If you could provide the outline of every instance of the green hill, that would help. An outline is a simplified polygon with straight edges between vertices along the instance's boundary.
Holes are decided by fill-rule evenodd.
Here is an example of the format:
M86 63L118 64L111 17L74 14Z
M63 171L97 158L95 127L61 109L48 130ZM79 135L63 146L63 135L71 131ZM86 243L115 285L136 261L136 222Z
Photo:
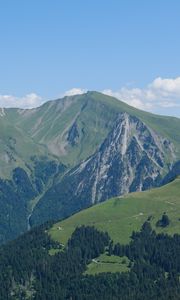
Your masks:
M179 299L180 291L179 279L180 275L180 234L170 235L175 232L179 233L179 205L180 177L173 182L163 187L146 192L134 193L121 198L112 199L106 202L88 209L52 226L51 222L34 228L18 238L0 247L0 299L55 299L125 299L129 300L140 299L148 300L153 299L165 300L170 299ZM166 227L157 230L170 233L168 234L156 234L150 225L154 226L161 219L161 223ZM116 242L125 243L130 240L132 230L141 229L132 234L131 242L125 245ZM66 242L69 237L68 244L61 245ZM165 219L170 221L162 223ZM108 234L102 231L108 231ZM83 224L87 226L79 226ZM148 222L143 222L148 219Z
M50 229L49 233L53 239L65 244L76 227L82 225L86 225L95 226L98 230L107 231L114 242L127 243L129 242L132 231L138 231L146 220L150 218L152 227L156 228L157 233L161 231L171 234L180 233L180 178L177 178L176 180L162 187L143 192L132 193L122 197L114 198L102 203L89 208L78 213L63 221L57 223ZM170 220L170 225L165 228L157 228L155 224L161 217L164 212L166 212Z

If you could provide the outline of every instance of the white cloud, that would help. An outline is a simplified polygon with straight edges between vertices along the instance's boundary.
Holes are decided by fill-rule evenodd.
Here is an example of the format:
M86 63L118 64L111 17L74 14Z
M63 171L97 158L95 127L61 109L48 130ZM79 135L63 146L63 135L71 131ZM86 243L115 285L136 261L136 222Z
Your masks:
M166 113L165 108L168 115L168 109L174 109L176 115L180 116L180 77L173 79L167 78L169 79L165 79L158 77L144 89L136 88L129 88L125 87L121 88L117 91L114 91L110 89L102 91L103 93L108 95L113 96L127 103L128 104L137 108L149 111L162 113L160 112Z
M162 79L161 77L157 77L149 86L149 88L155 91L158 91L162 96L166 96L170 95L175 96L180 96L180 77L178 77L174 79Z
M103 90L102 93L115 97L125 102L130 105L140 109L157 113L164 114L168 114L180 117L180 77L174 78L164 78L158 77L149 84L144 88L135 88L123 87L116 91L109 89ZM11 95L0 95L0 107L10 107L27 108L31 108L39 106L45 102L42 97L33 92L22 97L18 97ZM86 89L78 88L73 88L60 95L63 96L69 96L80 95L86 93L87 91Z
M27 108L31 108L36 107L42 104L43 102L43 100L40 96L35 93L31 93L22 97L18 97L11 95L0 95L0 107L4 107L5 108L10 107Z
M144 99L145 97L149 98L149 93L146 93L142 90L137 88L131 89L125 88L121 88L120 90L115 92L111 90L103 90L102 93L112 96L127 103L128 104L135 107L139 109L150 110L152 107L152 103L148 101L145 102Z
M43 98L35 93L30 93L24 96L20 97L19 97L12 95L0 95L0 107L6 108L10 107L23 108L32 108L37 107L44 103L45 101ZM61 94L61 97L66 96L71 96L83 94L87 92L87 90L86 89L76 88L72 88L72 89L67 91L63 94Z
M80 95L85 93L88 91L85 89L77 88L73 88L69 90L64 93L63 96L69 96Z

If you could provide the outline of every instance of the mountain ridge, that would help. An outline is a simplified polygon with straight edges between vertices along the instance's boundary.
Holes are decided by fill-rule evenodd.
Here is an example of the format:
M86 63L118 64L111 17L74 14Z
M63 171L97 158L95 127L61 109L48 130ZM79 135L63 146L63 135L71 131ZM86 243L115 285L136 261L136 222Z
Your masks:
M109 198L113 197L137 190L144 190L159 185L164 174L169 172L169 164L172 164L174 157L174 153L172 145L166 139L162 139L135 117L131 117L126 113L121 113L117 118L112 130L96 152L77 166L65 174L61 181L51 188L38 203L31 218L32 224L39 224L48 220L51 215L51 219L67 217L70 212L70 207L73 208L73 212L77 211L88 206L105 200Z
M116 99L97 92L88 92L84 95L68 96L61 99L47 102L40 107L28 110L11 108L1 111L0 120L0 173L1 183L7 194L9 183L11 187L11 198L17 197L16 191L17 187L13 177L14 170L21 167L23 175L18 183L18 190L23 189L21 185L24 181L33 187L36 197L29 199L28 194L19 196L24 206L23 224L27 224L29 219L31 225L37 225L51 218L56 219L67 216L98 201L102 201L116 195L139 189L146 189L161 184L162 179L171 171L178 173L178 162L180 158L180 119L155 115L134 108ZM11 224L8 218L0 217L0 227L4 233L4 224L9 238L9 231L15 225L19 212L15 209L16 216L10 213L11 217ZM7 214L13 209L13 203L4 195L0 194L0 200ZM77 187L82 188L81 180L84 180L83 186L89 187L77 194ZM122 180L126 177L135 178L134 182L127 183ZM111 150L113 154L113 166L111 160L111 156L106 154ZM53 165L58 166L56 174L53 173ZM128 135L128 147L123 143ZM101 175L96 176L97 172L104 174L104 180ZM20 232L27 230L23 225ZM78 168L82 168L82 172L77 173ZM138 183L138 173L142 175ZM117 143L116 151L112 150ZM77 176L72 176L75 171ZM49 171L50 177L46 176ZM30 187L26 186L27 192ZM121 155L123 150L125 154ZM135 173L137 167L137 174Z
M86 129L86 123L88 118L92 121L87 125L91 127L91 133L88 129L84 134L88 134L91 139L92 137L92 133L96 136L97 140L91 141L97 145L103 140L106 135L112 128L112 121L116 118L116 114L120 112L126 112L139 118L156 131L168 138L171 134L170 140L174 141L173 133L169 134L169 130L176 127L175 138L175 143L178 144L177 150L179 150L180 133L176 133L180 126L180 121L178 118L155 115L147 112L136 109L121 101L109 96L107 96L97 92L88 92L88 93L81 95L65 97L61 99L49 101L37 108L29 109L20 109L10 108L4 109L3 117L0 117L0 121L8 121L11 125L20 130L29 137L37 144L43 144L49 154L57 156L56 154L62 158L63 156L60 150L53 151L53 148L48 149L49 142L56 144L53 146L55 147L58 141L52 139L59 138L59 143L65 144L65 146L68 146L67 141L67 134L65 134L64 130L68 132L68 128L66 128L65 123L70 127L73 120L76 121L77 126L81 127L78 129ZM85 154L79 159L83 159L85 158L94 152L95 148L91 149L93 150ZM96 117L101 115L102 124L98 124ZM102 133L102 139L97 138L97 134L93 127L98 131L100 136ZM70 150L75 151L75 149L68 149L68 155ZM106 114L106 120L104 120L104 114ZM108 120L111 120L110 124L108 125ZM78 153L75 158L76 163L77 157ZM78 116L83 113L82 117ZM81 144L84 139L81 139ZM163 125L167 122L166 126Z

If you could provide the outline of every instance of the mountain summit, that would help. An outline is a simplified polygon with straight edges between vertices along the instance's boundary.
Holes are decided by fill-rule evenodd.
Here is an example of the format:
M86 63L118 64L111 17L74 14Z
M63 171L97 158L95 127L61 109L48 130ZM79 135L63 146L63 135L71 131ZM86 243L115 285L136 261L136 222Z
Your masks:
M151 187L160 185L164 177L176 168L179 163L180 155L180 119L156 115L136 109L116 99L97 92L88 92L84 95L68 96L61 99L47 102L38 108L30 109L2 109L0 115L0 130L1 134L0 157L0 203L3 211L0 216L1 242L12 238L25 231L33 225L39 224L47 220L63 218L92 204L103 201L111 197L121 195L132 191L149 189Z

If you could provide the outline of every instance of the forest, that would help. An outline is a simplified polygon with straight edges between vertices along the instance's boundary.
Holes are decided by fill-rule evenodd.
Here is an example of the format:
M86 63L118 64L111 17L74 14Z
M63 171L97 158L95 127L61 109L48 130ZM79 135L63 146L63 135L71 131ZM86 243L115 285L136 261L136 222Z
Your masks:
M179 281L180 269L180 235L176 234L173 237L166 234L157 234L151 227L150 221L146 221L139 232L133 232L129 245L114 244L107 232L100 232L96 228L88 226L83 226L76 228L66 246L64 246L52 240L48 234L47 230L52 224L50 223L34 228L17 239L5 245L0 247L0 299L5 300L25 299L46 300L83 300L90 299L116 300L121 299L125 300L152 299L164 300L169 299L180 299L180 285ZM128 272L120 273L105 273L94 275L84 275L88 264L95 258L106 251L108 255L126 256L130 260Z

